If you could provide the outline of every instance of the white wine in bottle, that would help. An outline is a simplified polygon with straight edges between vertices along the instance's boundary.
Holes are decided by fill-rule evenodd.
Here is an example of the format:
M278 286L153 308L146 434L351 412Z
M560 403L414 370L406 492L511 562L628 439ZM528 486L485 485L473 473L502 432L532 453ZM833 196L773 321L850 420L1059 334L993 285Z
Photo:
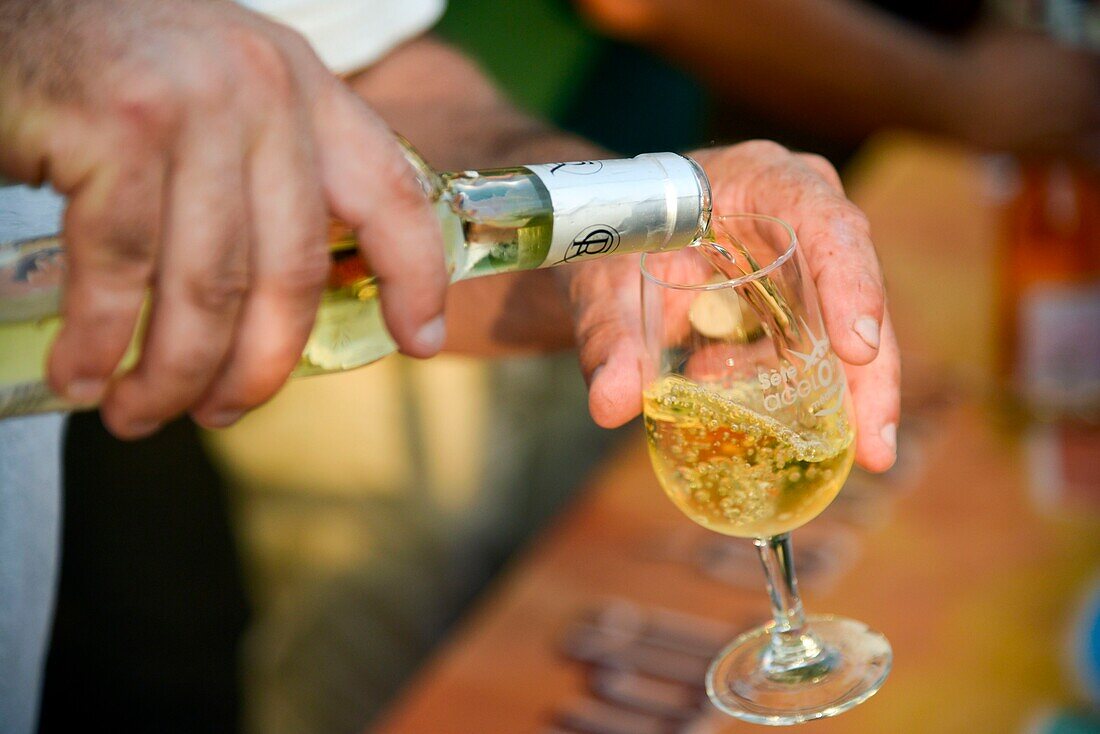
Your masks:
M406 153L432 201L441 227L452 282L478 276L559 265L619 253L679 248L690 244L708 229L710 216L710 186L702 169L692 160L673 153L645 154L632 159L579 161L439 174L431 170L410 147ZM45 386L44 373L48 351L60 324L59 305L65 262L61 217L65 201L52 190L0 186L0 417L73 408ZM299 376L349 370L372 362L396 350L382 320L377 283L360 255L353 231L335 221L330 228L331 272L311 334L293 375ZM131 349L117 369L124 372L139 359L140 323Z

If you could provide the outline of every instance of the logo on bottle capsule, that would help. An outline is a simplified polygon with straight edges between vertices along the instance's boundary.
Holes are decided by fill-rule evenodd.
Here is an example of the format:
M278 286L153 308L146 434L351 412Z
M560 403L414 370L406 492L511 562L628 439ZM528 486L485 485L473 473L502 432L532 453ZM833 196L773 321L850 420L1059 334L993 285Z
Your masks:
M568 262L577 258L602 256L611 253L618 247L620 240L620 235L617 230L607 225L593 225L586 228L576 235L566 249L565 255L560 262Z
M560 173L575 175L591 175L597 173L603 169L603 161L595 160L562 162L549 165L549 171L551 175L556 175Z

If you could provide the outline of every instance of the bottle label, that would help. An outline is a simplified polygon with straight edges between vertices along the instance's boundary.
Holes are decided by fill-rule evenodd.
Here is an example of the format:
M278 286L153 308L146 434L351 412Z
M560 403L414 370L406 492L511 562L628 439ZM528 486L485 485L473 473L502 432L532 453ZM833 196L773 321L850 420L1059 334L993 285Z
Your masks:
M685 246L698 235L705 196L701 188L698 170L688 159L673 153L639 155L634 159L576 161L526 166L544 183L550 195L554 213L551 245L542 267L596 258L620 252L650 251Z
M65 258L60 241L54 237L35 240L0 244L0 323L21 322L53 315L59 311L61 286L65 270Z
M6 418L34 413L38 413L65 409L64 403L42 382L28 382L9 385L0 385L0 418Z
M1023 393L1031 405L1041 411L1068 412L1095 409L1100 403L1100 282L1077 286L1059 285L1037 286L1024 295L1020 302L1019 377Z

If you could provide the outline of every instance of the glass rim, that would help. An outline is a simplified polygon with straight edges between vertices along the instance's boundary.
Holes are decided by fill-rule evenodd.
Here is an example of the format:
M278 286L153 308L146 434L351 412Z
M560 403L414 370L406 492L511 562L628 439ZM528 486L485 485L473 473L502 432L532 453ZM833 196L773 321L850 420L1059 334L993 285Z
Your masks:
M797 237L792 227L785 221L774 216L752 213L737 213L713 217L720 222L729 219L753 219L772 222L781 226L789 236L789 242L786 248L768 264L758 270L736 277L712 283L698 284L677 283L665 280L651 273L646 266L646 259L652 255L666 254L671 251L643 253L640 266L643 276L657 285L668 288L691 291L708 291L736 287L764 278L791 259L798 247ZM688 247L697 247L708 244L721 249L720 244L712 238L701 238Z

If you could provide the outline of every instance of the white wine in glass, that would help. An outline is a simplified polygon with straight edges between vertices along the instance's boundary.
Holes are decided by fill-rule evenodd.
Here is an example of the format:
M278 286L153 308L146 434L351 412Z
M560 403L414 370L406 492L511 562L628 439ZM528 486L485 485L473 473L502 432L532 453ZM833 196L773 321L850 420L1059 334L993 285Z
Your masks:
M817 516L834 498L845 481L853 461L855 434L841 410L823 419L814 434L801 434L773 418L745 407L735 397L751 390L751 384L717 392L671 374L654 383L644 396L645 428L653 466L666 493L684 513L701 525L724 534L741 537L770 537L793 530Z

